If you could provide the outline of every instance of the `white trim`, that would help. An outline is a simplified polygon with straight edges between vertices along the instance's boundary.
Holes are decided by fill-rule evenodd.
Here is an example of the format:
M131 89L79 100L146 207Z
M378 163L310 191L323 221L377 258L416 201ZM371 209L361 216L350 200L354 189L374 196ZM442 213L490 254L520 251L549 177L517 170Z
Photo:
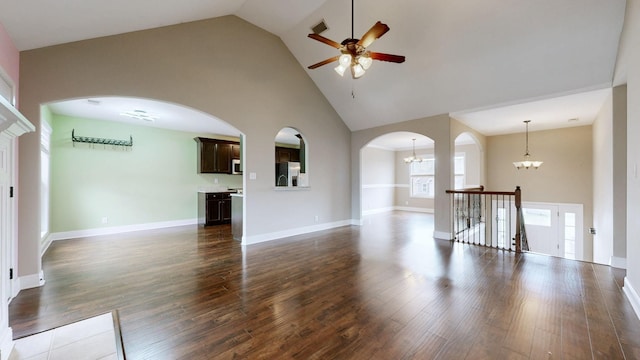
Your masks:
M79 230L64 232L51 233L49 236L52 241L71 239L77 238L116 234L130 232L145 230L149 230L188 225L194 225L198 223L196 219L186 219L184 220L177 220L171 221L129 225L121 226L92 229Z
M434 239L451 240L454 238L452 233L447 232L435 231L434 232L433 237Z
M356 226L362 226L364 223L363 219L351 219L350 222L351 225Z
M615 268L626 269L626 258L611 256L609 263L610 266Z
M394 208L396 207L386 207L384 208L380 208L367 210L362 212L362 215L365 216L382 213L391 212L396 209Z
M363 183L362 188L363 189L382 188L408 188L410 184L364 184Z
M395 188L396 186L396 184L363 184L362 187L362 189L381 188Z
M365 216L382 213L397 211L417 212L424 213L434 213L434 209L430 208L413 207L399 206L394 206L390 207L380 208L363 211L362 215Z
M637 291L632 286L628 277L625 277L624 282L623 290L630 302L635 312L639 320L640 318L640 296L639 296Z
M42 286L45 282L44 278L43 273L41 270L40 274L33 274L25 276L20 277L20 289L23 290L32 288L36 288Z
M2 334L0 338L0 350L1 360L8 360L11 353L14 347L12 327L8 327L2 330Z
M435 212L433 208L410 207L402 206L395 206L394 209L400 211L414 212L429 213L433 214Z
M335 222L321 224L309 226L295 228L269 233L244 237L242 245L250 245L268 241L275 240L287 237L305 234L339 227L352 225L352 220L344 220Z

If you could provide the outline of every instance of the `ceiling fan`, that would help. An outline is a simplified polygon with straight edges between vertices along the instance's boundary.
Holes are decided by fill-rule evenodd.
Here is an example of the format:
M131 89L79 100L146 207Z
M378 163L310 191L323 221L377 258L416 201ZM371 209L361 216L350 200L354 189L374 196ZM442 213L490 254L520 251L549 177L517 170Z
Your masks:
M353 34L354 24L354 1L352 0L351 38L347 38L340 43L334 41L315 33L309 34L308 37L316 40L338 49L341 54L327 59L307 67L310 69L315 69L319 67L333 62L338 61L339 65L334 69L342 77L347 68L351 68L352 77L356 79L362 76L371 65L373 60L402 63L406 60L404 56L381 53L366 50L374 41L389 31L389 27L379 21L364 34L361 39L355 39Z

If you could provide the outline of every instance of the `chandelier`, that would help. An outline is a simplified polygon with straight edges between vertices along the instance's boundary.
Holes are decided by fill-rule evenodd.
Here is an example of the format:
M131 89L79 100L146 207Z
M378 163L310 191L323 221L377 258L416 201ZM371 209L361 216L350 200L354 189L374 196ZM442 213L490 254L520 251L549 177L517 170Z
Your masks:
M420 157L417 157L415 151L415 143L416 139L414 138L412 139L413 143L413 149L412 156L411 156L404 158L404 162L407 163L418 162L422 162L424 159Z
M519 169L523 168L528 169L531 167L535 168L533 169L538 169L543 163L543 161L540 161L530 160L530 157L528 145L528 127L531 120L525 120L524 122L526 125L526 151L524 155L524 160L522 161L513 162L513 165L518 169Z

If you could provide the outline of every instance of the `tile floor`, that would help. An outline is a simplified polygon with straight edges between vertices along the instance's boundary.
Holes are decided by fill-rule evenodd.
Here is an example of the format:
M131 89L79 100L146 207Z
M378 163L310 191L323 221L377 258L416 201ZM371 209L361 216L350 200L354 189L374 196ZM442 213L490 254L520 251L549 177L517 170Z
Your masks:
M102 315L91 318L54 329L19 339L15 341L15 346L8 360L55 360L59 359L72 360L118 360L113 317L111 312Z

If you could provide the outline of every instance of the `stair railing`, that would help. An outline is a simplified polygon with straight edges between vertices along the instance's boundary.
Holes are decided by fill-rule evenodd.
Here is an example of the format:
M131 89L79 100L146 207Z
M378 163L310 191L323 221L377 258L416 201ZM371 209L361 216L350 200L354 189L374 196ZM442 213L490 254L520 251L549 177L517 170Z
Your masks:
M521 205L521 190L519 186L513 192L499 191L484 191L484 186L455 190L447 190L446 194L450 194L454 235L454 241L471 244L484 246L518 252L527 251L528 249Z

